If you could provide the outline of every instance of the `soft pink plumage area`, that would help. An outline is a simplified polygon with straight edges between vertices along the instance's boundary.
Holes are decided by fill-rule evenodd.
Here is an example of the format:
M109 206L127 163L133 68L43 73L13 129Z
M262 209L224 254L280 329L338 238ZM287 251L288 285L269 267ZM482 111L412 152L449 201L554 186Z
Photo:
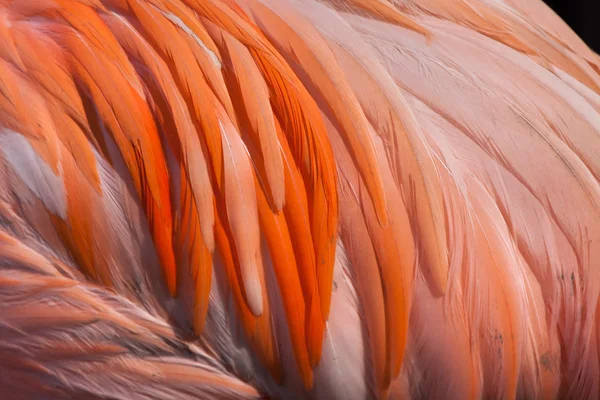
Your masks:
M556 399L600 399L600 59L540 0L0 0L0 399L340 399Z

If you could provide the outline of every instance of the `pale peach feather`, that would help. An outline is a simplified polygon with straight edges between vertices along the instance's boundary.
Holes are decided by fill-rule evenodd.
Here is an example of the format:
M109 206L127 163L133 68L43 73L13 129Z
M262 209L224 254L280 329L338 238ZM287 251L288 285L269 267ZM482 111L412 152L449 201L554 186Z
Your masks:
M539 0L0 0L0 398L21 399L596 399L600 398L600 58Z

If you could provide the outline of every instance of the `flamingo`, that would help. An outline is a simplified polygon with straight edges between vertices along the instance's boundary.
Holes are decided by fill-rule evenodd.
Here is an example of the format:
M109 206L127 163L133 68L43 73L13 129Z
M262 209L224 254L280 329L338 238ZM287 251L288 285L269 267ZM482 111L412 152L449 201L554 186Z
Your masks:
M22 399L591 399L600 397L600 59L540 0L0 0L0 399Z

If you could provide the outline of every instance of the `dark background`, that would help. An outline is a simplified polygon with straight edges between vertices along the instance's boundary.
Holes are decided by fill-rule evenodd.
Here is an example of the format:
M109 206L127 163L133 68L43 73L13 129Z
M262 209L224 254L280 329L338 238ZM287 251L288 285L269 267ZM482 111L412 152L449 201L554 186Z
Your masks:
M597 5L592 4L600 0L544 0L587 44L598 53L600 53L600 16Z

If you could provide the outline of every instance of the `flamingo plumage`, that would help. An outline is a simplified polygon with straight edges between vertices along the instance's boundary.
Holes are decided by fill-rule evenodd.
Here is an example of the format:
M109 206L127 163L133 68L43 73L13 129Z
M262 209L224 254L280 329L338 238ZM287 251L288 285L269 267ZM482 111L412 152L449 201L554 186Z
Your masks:
M540 0L0 0L0 398L22 399L600 399L600 59Z

